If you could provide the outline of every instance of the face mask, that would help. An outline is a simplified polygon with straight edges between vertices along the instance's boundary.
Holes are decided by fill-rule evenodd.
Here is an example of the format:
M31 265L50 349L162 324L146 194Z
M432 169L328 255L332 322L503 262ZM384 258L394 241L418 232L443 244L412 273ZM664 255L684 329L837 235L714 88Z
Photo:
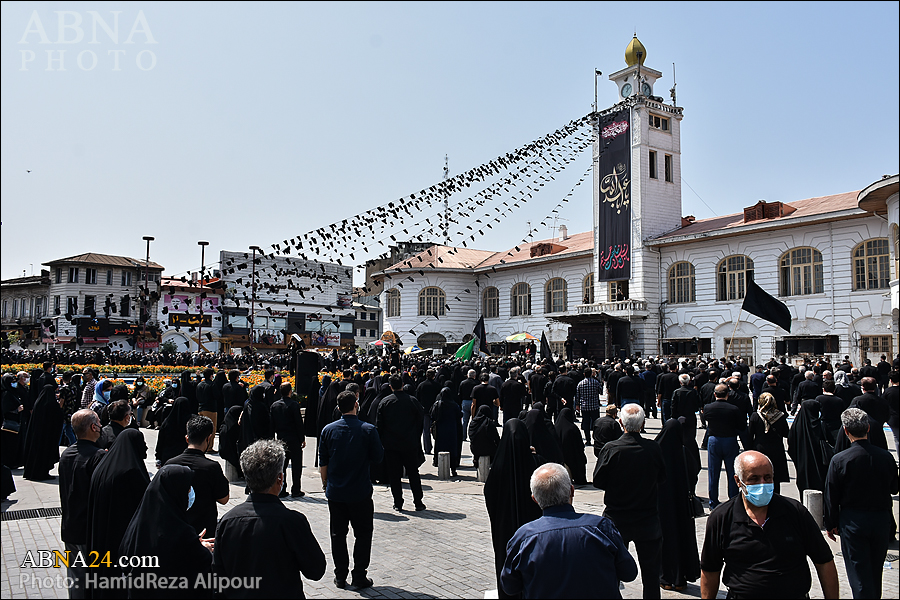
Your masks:
M103 394L104 399L108 401L109 401L111 392L109 391L104 391Z
M18 382L14 381L11 385L12 388L17 388L18 386Z
M135 385L136 387L140 387L143 386L143 382L136 382Z
M195 492L192 486L191 486L188 493L188 502L187 509L189 510L192 506L195 500Z
M768 506L773 496L774 490L774 483L762 483L764 484L744 485L742 491L749 502L755 506L760 507Z

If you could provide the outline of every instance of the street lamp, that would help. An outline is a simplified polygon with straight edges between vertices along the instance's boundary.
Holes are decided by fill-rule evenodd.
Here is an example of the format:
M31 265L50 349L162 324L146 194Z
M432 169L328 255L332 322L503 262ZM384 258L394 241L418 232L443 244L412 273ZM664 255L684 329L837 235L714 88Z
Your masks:
M203 312L203 293L205 274L205 247L210 243L207 241L198 241L198 245L201 246L201 259L200 282L200 293L199 297L200 313L200 321L198 329L198 352L202 347L202 334Z
M256 289L257 288L255 274L255 260L256 252L262 250L256 245L250 247L253 253L252 262L251 291L251 311L250 318L249 341L249 351L252 358L253 352L253 338L255 315Z
M144 296L142 299L140 317L143 317L143 307L144 309L145 298L149 298L149 256L150 242L155 240L155 238L151 236L142 236L146 243L145 278L145 289ZM146 323L149 318L149 303L147 309L147 319L141 318L142 322L142 353L146 352L147 341L146 340Z

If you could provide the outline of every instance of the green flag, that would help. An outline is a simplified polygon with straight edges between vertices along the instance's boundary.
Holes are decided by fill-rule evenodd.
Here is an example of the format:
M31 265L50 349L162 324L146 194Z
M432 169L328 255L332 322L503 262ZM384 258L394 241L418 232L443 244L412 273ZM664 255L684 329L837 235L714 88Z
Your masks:
M474 338L468 342L457 350L454 357L464 360L468 360L473 356L474 346L478 338Z

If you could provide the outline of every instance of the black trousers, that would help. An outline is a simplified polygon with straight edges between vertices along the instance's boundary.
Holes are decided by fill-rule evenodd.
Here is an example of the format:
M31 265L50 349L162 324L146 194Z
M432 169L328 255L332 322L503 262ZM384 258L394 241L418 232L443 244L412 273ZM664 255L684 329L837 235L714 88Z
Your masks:
M359 581L365 579L370 560L373 534L373 523L374 509L373 500L370 498L363 501L355 502L344 502L328 501L330 517L330 533L332 553L335 566L334 571L337 578L345 581L349 572L349 559L347 543L348 526L352 526L355 540L353 553L354 565L352 573L352 581Z
M651 540L633 541L638 558L643 592L642 598L656 599L661 598L661 590L660 586L662 537ZM625 540L626 547L631 540Z
M582 423L582 429L584 433L586 442L591 442L592 438L593 424L600 415L600 411L598 407L597 409L590 410L582 409L581 413Z
M889 511L868 511L845 509L840 512L840 542L849 584L854 598L882 598L882 586L883 566L891 537L891 515Z
M415 503L421 503L423 496L420 474L418 470L419 466L416 460L407 454L392 450L385 449L384 460L395 506L402 507L403 501L402 475L405 467Z

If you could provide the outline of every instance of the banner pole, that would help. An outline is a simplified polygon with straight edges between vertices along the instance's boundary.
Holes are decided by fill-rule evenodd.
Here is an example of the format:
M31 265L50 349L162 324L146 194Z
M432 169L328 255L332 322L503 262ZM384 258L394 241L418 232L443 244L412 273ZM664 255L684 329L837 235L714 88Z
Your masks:
M729 341L729 345L726 354L726 358L731 355L731 351L733 344L734 337L738 323L739 323L742 312L742 307L739 311L738 317L735 322L732 335Z

